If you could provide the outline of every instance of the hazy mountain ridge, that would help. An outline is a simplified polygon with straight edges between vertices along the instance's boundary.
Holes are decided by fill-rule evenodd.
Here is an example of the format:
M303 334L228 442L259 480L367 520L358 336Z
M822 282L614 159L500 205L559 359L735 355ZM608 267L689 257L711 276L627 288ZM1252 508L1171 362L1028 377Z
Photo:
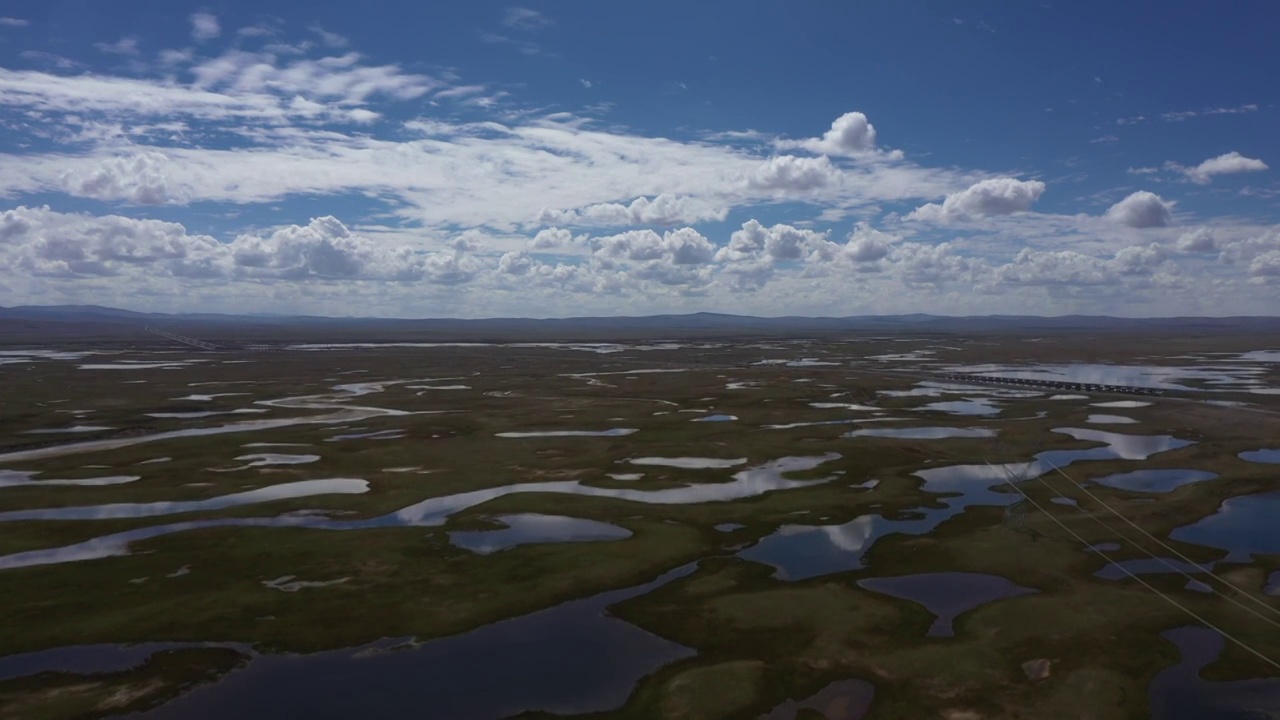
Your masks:
M810 332L871 331L926 333L1023 332L1066 330L1280 331L1280 316L1129 318L1076 315L1042 317L1010 315L974 316L941 316L925 314L828 317L789 316L761 317L704 312L642 316L547 318L422 318L418 319L193 313L144 313L102 306L67 305L63 306L24 306L0 308L0 333L43 331L59 335L140 330L148 324L171 331L227 330L233 327L247 331L287 328L349 332L363 336L384 332L395 336L412 333L473 335L477 333L500 334L554 333L566 337L637 332L644 334L721 333L797 334Z

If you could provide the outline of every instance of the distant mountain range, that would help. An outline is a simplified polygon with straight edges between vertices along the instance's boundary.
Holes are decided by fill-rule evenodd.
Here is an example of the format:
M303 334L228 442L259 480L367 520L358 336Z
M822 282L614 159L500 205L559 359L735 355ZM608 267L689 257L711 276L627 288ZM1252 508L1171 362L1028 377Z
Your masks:
M407 319L267 315L187 314L144 313L92 305L0 307L0 335L112 336L137 332L150 325L169 331L263 338L287 330L333 338L402 339L409 337L492 339L552 336L566 341L628 336L675 337L746 335L794 335L841 332L928 333L960 333L1086 331L1123 331L1201 333L1280 332L1280 316L1132 318L1074 315L1048 317L1000 315L955 317L920 314L831 317L759 317L712 313L673 315L557 318Z

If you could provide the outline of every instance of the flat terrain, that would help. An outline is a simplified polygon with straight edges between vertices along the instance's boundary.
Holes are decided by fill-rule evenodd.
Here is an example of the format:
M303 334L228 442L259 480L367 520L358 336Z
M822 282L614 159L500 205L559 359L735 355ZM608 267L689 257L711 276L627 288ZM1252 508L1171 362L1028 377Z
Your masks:
M1029 335L830 335L815 339L610 340L592 343L399 341L345 345L302 334L274 339L267 350L196 350L144 335L42 345L28 336L0 353L0 718L197 717L431 717L584 716L650 718L1104 718L1213 717L1280 705L1280 598L1265 592L1280 564L1280 532L1264 519L1279 467L1250 452L1280 448L1280 337L1225 333L1189 336L1070 332ZM1162 634L1207 623L1231 637L1191 682L1170 682L1190 652ZM1164 394L1077 392L991 382L990 375L1153 387ZM866 580L933 574L919 600L879 591ZM1136 491L1116 474L1158 469L1187 472L1152 476ZM951 607L950 635L932 630L940 606ZM938 378L954 372L989 376L971 384Z

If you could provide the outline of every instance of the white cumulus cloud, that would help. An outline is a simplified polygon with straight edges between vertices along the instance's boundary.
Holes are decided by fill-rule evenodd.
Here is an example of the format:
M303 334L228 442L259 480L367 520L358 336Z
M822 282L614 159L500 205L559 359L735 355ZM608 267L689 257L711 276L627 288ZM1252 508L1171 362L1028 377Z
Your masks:
M129 156L120 156L104 160L95 167L65 173L62 179L62 185L66 192L77 196L103 200L120 200L139 205L154 205L185 202L190 196L190 190L177 184L169 179L168 172L171 163L168 157L159 152L148 152Z
M1043 193L1046 187L1042 181L1024 181L1006 177L983 180L962 191L948 195L941 204L931 203L920 207L908 215L907 219L930 221L972 220L976 218L1012 214L1029 210L1031 206Z
M723 220L727 213L726 209L712 207L708 203L686 196L664 193L650 199L642 196L625 205L618 203L601 203L589 205L575 210L558 210L543 208L536 219L539 224L551 224L585 226L662 225L686 224L709 220Z
M1213 234L1208 228L1198 228L1180 236L1177 241L1176 246L1179 251L1186 253L1198 253L1215 252L1220 250Z
M816 154L854 157L876 152L877 133L875 129L862 112L848 112L836 119L822 137L797 140L781 140L776 145L781 149L804 149Z
M788 155L770 157L747 177L747 186L754 189L799 193L829 186L838 182L840 174L827 157L805 158Z
M1215 176L1251 172L1259 172L1268 170L1269 166L1261 160L1247 157L1235 151L1208 159L1193 167L1184 167L1173 165L1172 167L1185 175L1193 182L1200 184L1208 184Z
M1105 214L1105 218L1122 225L1133 228L1146 228L1165 227L1172 224L1172 203L1149 191L1137 191L1110 207Z

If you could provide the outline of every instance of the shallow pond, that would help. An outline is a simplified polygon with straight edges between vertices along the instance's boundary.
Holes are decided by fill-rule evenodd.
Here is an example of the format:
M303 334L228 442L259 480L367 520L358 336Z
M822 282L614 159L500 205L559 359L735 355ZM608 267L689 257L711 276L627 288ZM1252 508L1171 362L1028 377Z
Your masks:
M1224 389L1247 387L1258 385L1266 370L1255 366L1226 366L1204 367L1133 365L1118 365L1075 363L1071 364L1046 364L1004 365L998 364L953 366L945 368L948 372L969 373L979 376L1026 379L1059 382L1182 390L1193 390L1198 388L1182 383L1187 381Z
M169 650L202 647L231 647L250 654L247 646L230 643L202 643L151 642L128 645L100 644L62 647L14 655L0 656L0 681L46 672L59 672L81 674L112 673L139 667L152 655L158 652Z
M1087 417L1086 422L1092 424L1137 424L1137 420L1129 417L1109 414L1092 414Z
M234 672L215 684L202 686L140 717L159 719L329 717L372 718L434 717L485 720L503 718L529 711L568 714L611 711L625 703L640 679L674 660L693 656L696 652L607 615L607 606L647 593L693 571L692 565L669 572L649 583L605 593L419 645L384 642L362 648L303 655L260 655L244 670Z
M1215 479L1217 474L1205 471L1186 469L1148 469L1107 475L1090 479L1090 481L1108 487L1136 492L1153 493L1168 492L1184 485Z
M766 715L762 716L762 720L793 720L801 710L812 710L828 720L857 720L865 716L874 698L874 684L858 679L852 679L832 683L813 695L802 700L789 700L776 706Z
M987 438L996 437L998 430L986 428L932 427L906 427L904 428L870 428L857 430L846 433L843 437L869 437L907 439L981 438Z
M92 520L149 517L214 510L285 499L292 499L327 494L360 494L368 491L368 482L360 479L334 478L280 484L202 500L141 503L121 503L101 505L21 510L0 512L0 522L26 520Z
M40 472L14 471L0 469L0 488L26 486L30 487L53 486L79 486L83 487L116 485L138 481L142 476L111 476L90 478L34 480Z
M68 434L94 432L99 432L114 429L106 426L77 425L64 428L51 428L37 429L25 431L25 434Z
M1171 558L1147 557L1143 558L1125 560L1111 563L1094 573L1095 577L1108 580L1126 580L1132 575L1161 574L1185 574L1190 575L1212 571L1216 563L1194 564Z
M390 527L436 526L442 524L453 514L503 496L521 493L558 493L617 499L650 504L689 504L707 502L726 502L761 495L768 492L809 486L827 482L833 477L803 480L787 479L785 473L807 471L839 458L837 452L816 456L786 457L735 473L729 482L699 484L651 491L590 486L576 481L555 481L517 484L431 498L379 517L356 520L337 520L293 513L272 517L220 518L183 522L137 529L100 537L68 546L23 552L0 557L0 569L89 560L128 554L131 542L179 532L216 527L299 527L335 531ZM58 513L70 510L91 518L109 512L158 514L159 506L171 507L173 502L18 512ZM304 485L323 481L307 481L287 485ZM125 514L110 517L138 517L143 515ZM361 489L347 491L364 492L364 481L354 481L361 483ZM103 510L120 506L124 510Z
M1015 584L1004 578L992 575L958 572L943 572L891 577L878 577L859 580L857 584L864 589L919 603L937 617L927 633L927 637L950 637L954 635L953 620L964 612L993 601L1038 592Z
M403 439L406 431L393 429L389 430L362 432L341 434L327 438L325 442L334 442L356 440L388 440Z
M746 463L748 458L733 458L727 459L692 457L642 457L626 460L631 464L645 466L659 466L686 469L725 469L735 467Z
M1199 677L1201 670L1219 657L1227 640L1215 631L1201 627L1184 627L1162 632L1160 636L1176 644L1182 659L1178 665L1162 670L1148 686L1152 720L1253 720L1278 716L1280 712L1280 678L1222 682L1208 682Z
M294 465L314 463L321 459L320 455L308 454L255 453L235 457L235 460L247 462L243 465L219 470L226 472L273 465Z
M1241 452L1238 456L1242 459L1251 462L1269 464L1280 464L1280 449L1261 449L1257 450Z
M1177 528L1169 534L1172 539L1229 551L1227 562L1248 562L1254 553L1275 554L1280 552L1280 523L1276 520L1280 515L1280 490L1234 497L1224 501L1215 513L1189 525Z
M1001 408L993 404L994 401L984 398L967 398L963 400L939 402L928 404L916 409L959 415L974 416L988 416L997 415L1001 412Z
M496 437L511 438L565 437L615 437L628 436L639 431L634 428L613 428L606 430L595 431L581 430L511 432L496 433Z
M781 424L772 424L760 426L762 429L771 430L783 430L817 426L836 425L859 424L902 421L907 418L883 417L876 417L874 418L846 419L839 419L819 421L798 422Z
M242 408L228 411L200 411L178 412L168 412L146 413L147 417L159 419L200 419L223 415L260 414L268 412L268 410L259 408Z
M1104 447L1045 451L1038 454L1032 462L997 465L959 465L923 469L914 474L924 481L921 488L924 492L949 495L939 499L944 508L918 508L904 518L887 519L879 515L865 515L840 525L785 525L739 553L739 557L771 565L776 569L775 577L792 581L864 567L864 555L878 539L892 534L921 535L929 533L943 522L962 513L970 506L1009 506L1022 499L1016 492L997 492L1011 483L1034 478L1078 461L1115 459L1142 460L1160 452L1193 444L1170 436L1135 436L1076 428L1057 428L1057 432L1082 440L1108 442Z
M499 516L492 518L506 527L500 529L475 531L457 531L448 533L451 544L478 554L485 555L526 544L621 540L633 535L629 530L612 524L588 519L530 513Z
M1119 401L1113 401L1094 403L1091 404L1092 407L1107 408L1126 408L1130 409L1150 406L1152 403L1144 401L1128 400L1123 400Z

